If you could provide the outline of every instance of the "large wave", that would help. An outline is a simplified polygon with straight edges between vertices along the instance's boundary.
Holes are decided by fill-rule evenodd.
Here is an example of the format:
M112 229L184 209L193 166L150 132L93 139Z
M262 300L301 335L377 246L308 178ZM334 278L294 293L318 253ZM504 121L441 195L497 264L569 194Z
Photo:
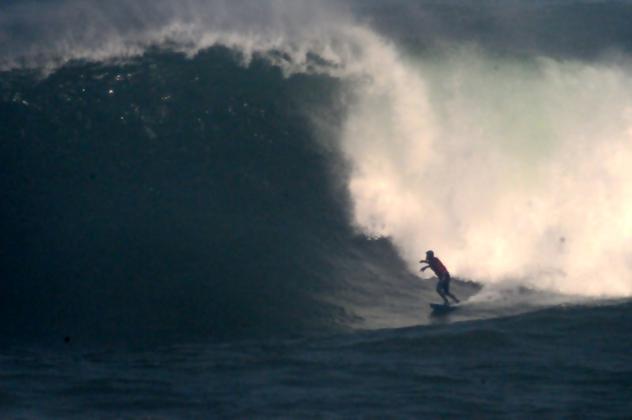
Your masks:
M165 326L165 317L156 315L156 307L172 305L182 286L172 279L190 278L180 296L194 315L172 316L172 328L200 318L199 330L231 329L260 319L265 331L301 320L332 318L345 325L354 317L340 307L382 324L391 308L396 323L412 322L414 310L410 294L420 289L408 284L425 249L434 248L455 275L486 283L506 282L575 295L629 296L632 291L630 245L632 233L630 152L632 73L627 54L626 26L607 17L632 13L626 5L605 3L574 8L572 2L543 2L532 5L487 3L480 9L464 3L428 4L320 1L206 2L67 2L8 2L1 6L0 29L5 124L6 188L15 204L3 208L10 238L49 238L59 250L66 246L57 238L95 237L118 243L132 242L131 263L111 254L100 261L95 241L86 257L73 252L50 253L29 242L6 258L14 279L5 298L25 302L24 295L45 308L51 295L72 302L66 315L73 318L84 310L106 313L110 319L130 318L130 311L98 307L104 295L149 322ZM70 198L79 184L44 192L15 187L16 179L40 179L70 168L75 161L90 182L107 177L87 207ZM89 267L100 267L88 286L65 286L72 269L57 269L54 281L47 270L67 260L83 260L77 272L85 279ZM73 213L65 200L83 211L100 203L111 214L121 210L115 220L125 226L112 235L98 216ZM93 226L76 234L16 221L37 219L42 213L63 215L59 227ZM408 265L408 274L383 241L357 241L348 223L368 238L387 237ZM584 28L606 21L614 28L607 37L597 34L578 48L575 43L585 39ZM112 277L128 278L138 272L136 286L98 289ZM26 149L10 141L17 135L42 142L28 149L28 165L19 162ZM46 260L45 269L26 271L17 261L37 258ZM118 200L101 203L109 188L124 189ZM157 285L152 276L164 279L145 307L142 296ZM151 253L158 227L162 252ZM131 181L134 166L147 183ZM105 275L111 265L124 265L124 271ZM573 24L555 28L561 17L571 18ZM143 216L128 207L139 200ZM169 192L158 197L155 181ZM178 275L161 276L176 264ZM184 229L165 228L178 219ZM202 151L212 154L205 167ZM178 247L166 246L176 235ZM141 238L151 231L152 244ZM207 281L210 272L221 283ZM158 203L159 213L146 212ZM39 279L19 284L18 278ZM80 191L95 189L82 184Z

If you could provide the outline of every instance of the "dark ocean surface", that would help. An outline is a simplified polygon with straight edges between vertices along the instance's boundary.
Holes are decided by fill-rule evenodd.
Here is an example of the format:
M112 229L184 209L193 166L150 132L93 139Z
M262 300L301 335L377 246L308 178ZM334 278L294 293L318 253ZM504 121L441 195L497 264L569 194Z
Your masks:
M228 3L187 1L181 9L165 0L153 9L144 3L118 2L127 8L75 2L8 2L0 7L0 118L0 418L534 418L630 418L632 414L632 307L627 293L577 297L528 283L497 289L478 280L455 277L451 290L465 302L447 316L433 316L427 303L440 301L434 292L435 279L420 279L401 256L401 248L387 237L367 235L354 220L354 202L347 185L353 167L338 139L350 111L358 103L357 74L350 79L326 52L304 54L302 62L281 47L267 47L266 53L222 40L191 46L183 36L144 38L148 32L169 26L171 13L182 22L266 32L256 19L276 21L259 9L288 8L281 22L301 20L303 6L267 2L233 19ZM609 51L626 57L631 40L625 16L632 16L632 6L624 2L538 2L513 8L486 1L481 9L467 2L322 2L322 8L338 7L420 60L459 43L474 43L499 55L542 55L571 60L591 60ZM293 25L288 37L298 44L305 42ZM610 31L582 31L606 24ZM134 46L134 50L119 50L120 43Z
M448 318L434 325L298 338L230 340L224 342L176 344L139 351L108 347L79 350L73 342L48 347L15 345L4 347L0 361L3 388L1 399L4 418L193 418L226 417L230 418L303 417L497 418L628 418L632 409L632 358L630 350L631 303L614 303L605 306L562 307L538 311L526 315L452 324Z

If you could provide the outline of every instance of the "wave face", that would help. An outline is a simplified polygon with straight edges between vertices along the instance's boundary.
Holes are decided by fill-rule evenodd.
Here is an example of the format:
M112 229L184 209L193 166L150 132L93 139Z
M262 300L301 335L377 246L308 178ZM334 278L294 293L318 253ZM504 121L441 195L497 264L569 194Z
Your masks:
M2 202L2 331L14 335L65 334L103 336L214 336L288 333L356 327L400 326L423 322L418 302L432 300L432 284L416 281L417 259L433 247L455 276L480 282L492 291L528 287L550 295L626 297L632 294L632 174L631 170L632 86L628 21L632 7L618 3L547 2L469 5L465 3L293 1L232 2L218 1L88 2L69 1L3 2L0 13L0 97L0 151ZM457 295L470 296L478 287L458 282ZM612 30L589 32L585 30L606 24Z
M324 77L297 77L286 80L277 69L258 61L244 68L227 49L213 48L189 60L177 54L151 52L130 64L81 64L66 66L43 80L18 72L8 74L3 89L2 189L7 199L3 201L3 266L6 272L3 293L3 326L13 334L51 331L84 334L92 332L135 334L146 329L154 334L179 333L219 334L283 332L337 325L346 317L342 310L319 299L319 295L343 285L337 256L348 252L351 234L344 209L346 196L334 182L335 157L314 139L312 124L306 118L311 109L335 111L338 82Z
M358 292L358 308L376 306L375 296L393 279L407 279L404 290L419 290L389 242L365 240L349 227L348 196L336 175L345 169L335 150L315 137L315 117L322 113L319 124L339 125L345 113L338 98L340 82L327 76L297 76L286 79L278 69L259 59L244 67L232 51L217 46L188 59L179 54L156 51L125 64L79 63L65 66L43 79L29 72L7 72L2 91L3 138L2 146L3 233L3 329L7 335L63 335L155 339L178 336L229 336L281 334L338 329L364 322L348 298ZM387 316L403 311L396 308Z

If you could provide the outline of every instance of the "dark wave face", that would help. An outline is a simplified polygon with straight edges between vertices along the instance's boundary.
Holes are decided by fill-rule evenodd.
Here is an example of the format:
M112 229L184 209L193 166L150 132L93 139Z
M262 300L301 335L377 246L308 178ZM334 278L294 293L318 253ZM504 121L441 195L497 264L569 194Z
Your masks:
M381 307L379 294L401 294L400 302L416 302L419 288L387 241L369 241L354 231L349 222L348 197L341 180L346 170L331 139L324 138L322 133L335 132L345 114L341 82L328 76L306 75L284 77L278 69L259 59L244 67L234 52L217 46L189 59L180 54L156 50L123 64L71 63L43 79L38 72L16 71L4 73L1 95L2 135L1 149L2 229L2 331L5 337L42 337L67 335L84 339L168 340L181 336L193 338L296 334L341 330L364 321L354 309ZM385 312L412 314L416 308L409 303ZM405 282L390 290L390 283Z
M344 210L344 195L331 179L335 158L314 139L306 114L312 108L325 111L336 124L336 81L322 76L283 78L279 71L259 61L244 69L229 50L214 48L189 61L180 55L156 52L122 65L78 64L65 67L45 79L22 71L4 74L2 86L1 181L2 199L2 330L9 334L155 334L160 333L235 334L241 331L278 332L337 325L346 314L322 302L315 302L320 292L335 286L337 269L333 256L344 251L351 236Z

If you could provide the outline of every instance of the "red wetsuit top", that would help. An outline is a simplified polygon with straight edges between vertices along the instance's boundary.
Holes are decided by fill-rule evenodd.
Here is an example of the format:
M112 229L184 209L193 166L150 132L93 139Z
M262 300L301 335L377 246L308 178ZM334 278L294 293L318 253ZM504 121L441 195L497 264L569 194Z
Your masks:
M448 275L449 277L449 273L448 271L441 261L436 257L432 257L427 263L436 275L437 277L442 278L442 276Z

